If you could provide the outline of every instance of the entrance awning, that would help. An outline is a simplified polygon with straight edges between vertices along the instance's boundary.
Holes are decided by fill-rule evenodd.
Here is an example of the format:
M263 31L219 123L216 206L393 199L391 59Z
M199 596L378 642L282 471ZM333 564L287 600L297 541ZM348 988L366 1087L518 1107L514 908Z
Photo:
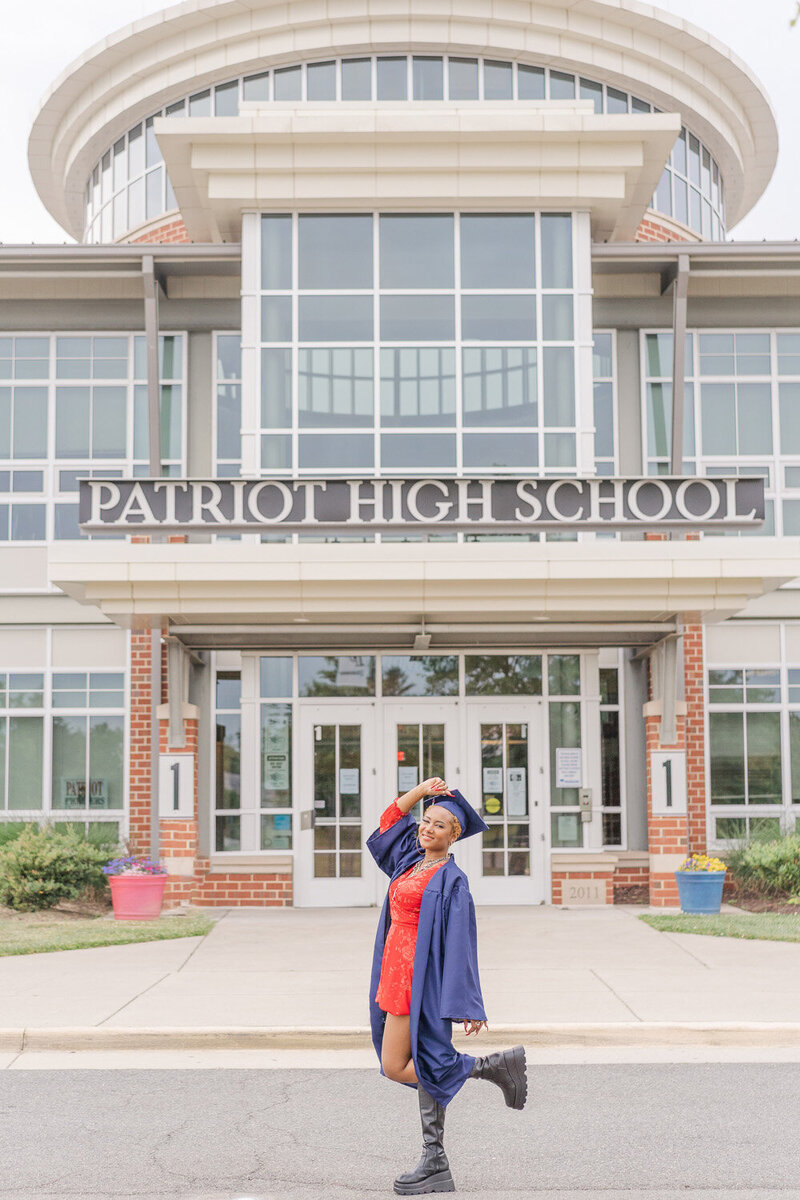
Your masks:
M800 576L800 538L709 538L699 541L631 541L448 543L289 543L141 544L97 541L51 547L49 562L50 582L78 601L95 606L120 626L143 627L165 620L186 643L197 647L268 646L411 647L419 632L431 634L430 648L482 645L648 645L670 630L681 613L699 614L704 621L719 621L737 614L749 602Z

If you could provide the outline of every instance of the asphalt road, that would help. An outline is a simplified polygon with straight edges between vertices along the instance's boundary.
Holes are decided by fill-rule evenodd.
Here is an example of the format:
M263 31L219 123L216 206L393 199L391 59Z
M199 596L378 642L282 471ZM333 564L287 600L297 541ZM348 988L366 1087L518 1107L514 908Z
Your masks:
M381 1078L376 1070L144 1070L41 1070L0 1071L0 1200L166 1200L313 1200L389 1196L394 1175L415 1165L421 1146L415 1092ZM705 1200L757 1200L769 1196L800 1198L800 1064L786 1062L708 1063L537 1065L529 1071L529 1102L521 1114L505 1108L500 1091L485 1081L469 1080L447 1110L445 1143L458 1191L493 1200L588 1200L669 1200L695 1192Z

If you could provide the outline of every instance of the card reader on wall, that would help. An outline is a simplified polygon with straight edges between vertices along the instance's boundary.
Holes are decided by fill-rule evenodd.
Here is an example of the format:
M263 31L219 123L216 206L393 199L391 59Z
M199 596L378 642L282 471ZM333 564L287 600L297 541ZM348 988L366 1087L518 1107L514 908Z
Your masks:
M580 788L579 793L580 817L583 823L592 821L592 788Z

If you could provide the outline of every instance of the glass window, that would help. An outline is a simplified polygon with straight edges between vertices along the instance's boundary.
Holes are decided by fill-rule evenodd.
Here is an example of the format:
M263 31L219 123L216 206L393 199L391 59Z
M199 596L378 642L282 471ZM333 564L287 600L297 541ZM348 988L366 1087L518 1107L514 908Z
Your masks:
M550 99L575 99L575 80L574 76L560 72L551 70L549 74L549 91Z
M456 467L456 440L454 436L426 432L424 436L417 434L386 434L381 437L381 459L383 468L390 469L426 470L431 469L448 470Z
M325 425L344 426L373 425L374 419L373 354L371 349L337 348L303 349L299 350L299 420L301 426L316 426Z
M449 100L478 100L479 94L478 63L476 59L470 59L450 57L448 64L449 94Z
M373 221L370 215L301 215L298 220L299 285L301 289L337 290L355 288L373 288Z
M524 471L534 471L539 466L538 434L521 433L517 431L501 432L484 431L480 433L464 433L463 438L463 463L465 468L493 469L510 468L517 468Z
M282 296L264 295L261 299L261 342L286 342L292 340L292 302L290 296Z
M381 378L381 417L384 427L408 425L455 425L456 415L455 351L451 348L421 347L392 349L382 348L380 354Z
M274 101L300 101L302 97L302 69L299 65L275 70L273 78L274 84Z
M263 427L285 427L291 425L291 349L266 348L261 350L261 421Z
M550 695L580 695L580 656L575 654L569 655L548 655L548 681Z
M261 704L261 808L290 808L292 804L292 782L291 775L292 753L292 704ZM273 824L272 833L281 833L280 844L273 844L271 848L290 848L291 840L287 846L285 839L287 831L291 837L290 821L288 827L283 826L276 830Z
M463 418L465 425L536 425L537 419L536 350L526 348L489 348L465 347L462 352L463 376Z
M602 113L603 109L603 93L602 84L582 78L580 80L579 93L580 99L584 100L588 99L593 101L595 113Z
M461 259L461 284L463 288L533 288L535 284L534 250L535 244L535 223L532 215L520 214L492 215L464 214L460 221Z
M90 453L90 389L86 387L58 387L56 391L56 423L55 427L56 443L56 456L62 458L88 457Z
M543 68L518 63L517 73L518 85L518 99L523 100L543 100L545 96L545 73Z
M466 695L533 695L538 696L542 694L542 659L540 655L466 655L465 662Z
M380 288L454 288L454 231L452 215L384 215L380 216Z
M435 57L416 57L412 58L413 96L414 100L443 100L443 59Z
M512 98L513 90L512 65L510 62L500 62L489 60L484 60L484 100L504 100Z
M336 99L336 63L333 61L321 63L310 63L307 68L307 97L309 101L332 101Z
M268 655L260 657L260 697L265 698L276 698L291 697L293 693L292 674L292 658Z
M219 85L214 89L214 109L216 117L231 116L238 116L239 90L238 80Z
M298 659L299 693L300 697L317 696L370 696L375 694L375 656L319 656L299 655Z
M44 740L43 717L21 716L9 716L7 729L8 749L8 770L7 809L12 810L42 810L43 760Z
M371 341L373 336L373 301L370 295L309 295L301 295L298 302L299 340L303 342L336 342Z
M455 336L455 322L454 299L452 295L421 295L385 295L381 297L380 317L381 337L384 341L433 341L452 340Z
M245 102L260 101L269 101L269 72L264 72L254 75L248 76L243 79L243 98Z
M206 89L202 91L194 94L189 97L189 117L207 117L211 115L211 96L210 89Z
M379 57L376 64L377 100L407 100L407 61L406 56L401 57Z
M571 347L548 347L543 349L543 390L544 406L543 419L546 427L574 425L575 418L574 369L574 353Z
M574 335L573 330L573 294L566 295L562 294L545 294L542 298L542 336L545 341L571 341Z
M579 787L558 785L563 778L559 772L559 749L573 749L581 746L581 707L579 701L552 701L549 706L550 745L551 805L555 807L559 806L577 806L579 801Z
M528 295L506 295L498 294L462 296L462 338L485 341L532 340L536 339L536 296L532 293ZM547 297L546 299L563 299L560 297ZM572 297L566 297L569 303Z
M299 468L304 469L343 469L372 468L374 460L374 440L372 434L350 434L345 436L333 437L328 434L305 433L299 436Z
M458 655L383 655L381 664L382 674L382 690L384 696L453 696L458 694Z
M342 100L347 101L372 100L372 76L371 61L368 57L360 59L344 59L341 64L341 80Z
M544 213L541 218L541 233L542 287L547 288L572 288L572 220L570 214Z
M606 92L606 111L610 114L616 114L627 113L628 109L628 95L624 92L607 85Z
M47 457L47 389L36 387L14 388L13 421L13 457L22 459Z
M261 217L261 286L263 290L289 290L292 285L292 226L291 217L287 215L270 215Z

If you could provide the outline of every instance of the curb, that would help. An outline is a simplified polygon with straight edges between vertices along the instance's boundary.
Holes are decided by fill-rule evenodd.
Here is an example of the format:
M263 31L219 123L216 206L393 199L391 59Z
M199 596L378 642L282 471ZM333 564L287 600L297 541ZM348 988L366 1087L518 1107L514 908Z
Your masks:
M0 1029L0 1051L160 1050L307 1049L328 1050L365 1049L372 1046L369 1030L365 1027L162 1027L158 1028L28 1027ZM504 1046L510 1038L521 1038L528 1047L697 1046L800 1046L800 1023L742 1022L633 1022L625 1023L493 1025L481 1045L487 1049L499 1040ZM470 1050L475 1041L468 1041L463 1032L456 1031L456 1045Z

